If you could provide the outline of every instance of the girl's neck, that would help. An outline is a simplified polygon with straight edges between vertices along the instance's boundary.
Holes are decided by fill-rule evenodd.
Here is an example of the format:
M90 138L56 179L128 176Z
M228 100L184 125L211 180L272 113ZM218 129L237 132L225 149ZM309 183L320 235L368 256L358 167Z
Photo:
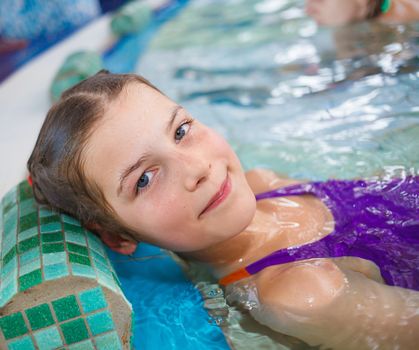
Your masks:
M260 219L260 216L265 215L257 208L254 217L251 223L247 228L231 238L216 244L208 248L192 252L184 253L180 254L184 257L201 263L207 264L213 270L215 275L223 275L232 271L247 262L254 251L264 240L261 236L261 232L259 223Z
M244 252L245 252L250 248L251 244L251 237L246 238L246 230L237 235L225 241L216 244L208 248L192 252L185 253L181 254L187 258L191 259L207 264L216 269L225 267L227 265L231 264L240 259Z

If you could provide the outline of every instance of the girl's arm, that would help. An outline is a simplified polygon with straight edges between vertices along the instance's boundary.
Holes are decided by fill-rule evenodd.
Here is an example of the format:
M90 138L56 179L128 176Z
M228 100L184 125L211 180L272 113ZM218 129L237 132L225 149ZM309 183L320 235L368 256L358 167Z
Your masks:
M297 337L312 345L322 345L327 348L340 349L395 349L413 349L419 342L419 292L385 285L368 278L363 274L347 267L347 262L339 265L328 259L317 259L268 268L257 275L254 281L260 304L250 312L260 322L279 332Z
M306 0L306 12L316 20L320 25L331 25L333 26L346 24L367 19L374 13L375 7L382 4L381 0ZM417 20L419 19L419 2L416 0L392 0L384 3L390 6L385 13L378 12L377 19L384 22L402 23Z

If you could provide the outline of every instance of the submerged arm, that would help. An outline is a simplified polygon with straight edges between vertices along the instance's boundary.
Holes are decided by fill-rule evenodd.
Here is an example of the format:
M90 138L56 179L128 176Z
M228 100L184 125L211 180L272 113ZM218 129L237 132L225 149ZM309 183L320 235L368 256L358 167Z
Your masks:
M251 311L254 317L260 322L279 332L294 336L312 345L322 345L328 348L344 349L391 348L411 349L419 342L419 293L415 291L381 284L367 277L362 273L338 265L328 259L318 259L281 266L267 268L258 275L255 280L260 306Z

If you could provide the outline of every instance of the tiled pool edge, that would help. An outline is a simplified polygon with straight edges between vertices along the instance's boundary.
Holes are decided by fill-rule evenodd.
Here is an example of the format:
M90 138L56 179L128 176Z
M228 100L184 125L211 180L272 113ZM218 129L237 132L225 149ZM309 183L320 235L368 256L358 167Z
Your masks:
M45 208L35 205L29 184L25 181L8 192L3 198L1 204L1 241L0 317L0 344L10 350L39 348L45 349L61 347L67 349L87 349L106 350L110 343L116 349L129 349L130 343L122 337L130 338L132 331L132 325L123 321L116 311L131 312L131 306L124 296L118 279L99 239L91 233L83 229L77 221L67 215L60 215Z

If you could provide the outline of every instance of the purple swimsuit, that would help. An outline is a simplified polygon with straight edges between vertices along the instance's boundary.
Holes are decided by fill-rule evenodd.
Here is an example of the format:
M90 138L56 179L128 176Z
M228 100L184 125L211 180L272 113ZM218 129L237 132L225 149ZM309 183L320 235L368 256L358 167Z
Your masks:
M319 240L308 244L279 250L245 267L242 271L250 275L256 273L269 266L315 258L328 258L348 256L364 258L372 261L380 268L382 276L387 284L419 290L419 177L410 176L403 179L394 179L390 181L336 180L331 180L324 182L313 182L289 186L256 195L257 200L287 196L310 194L314 195L321 200L333 214L335 222L335 228L333 232Z

